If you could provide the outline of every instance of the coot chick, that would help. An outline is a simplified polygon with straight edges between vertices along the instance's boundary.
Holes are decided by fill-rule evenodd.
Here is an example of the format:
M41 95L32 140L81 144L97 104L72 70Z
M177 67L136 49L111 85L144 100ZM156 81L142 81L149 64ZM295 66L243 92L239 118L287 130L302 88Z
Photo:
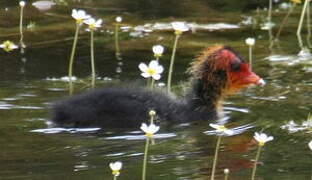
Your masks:
M154 109L157 113L157 119L162 123L179 123L204 120L206 121L218 119L218 112L222 111L222 107L221 102L226 96L234 93L245 87L252 85L259 85L265 83L262 79L250 70L249 66L232 48L221 45L216 45L203 51L199 57L192 63L188 71L191 76L190 81L190 88L186 94L182 99L176 99L165 94L141 88L105 88L91 91L70 97L68 99L55 103L52 107L53 114L52 121L56 126L67 127L103 127L120 128L124 127L128 128L140 126L142 122L149 121L148 112Z

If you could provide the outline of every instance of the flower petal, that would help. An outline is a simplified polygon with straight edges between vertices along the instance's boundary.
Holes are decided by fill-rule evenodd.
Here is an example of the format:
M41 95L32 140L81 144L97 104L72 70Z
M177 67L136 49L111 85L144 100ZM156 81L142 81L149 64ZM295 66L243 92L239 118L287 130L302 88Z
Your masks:
M144 63L140 63L138 67L139 67L139 69L143 72L147 72L148 68L148 66Z
M228 135L233 135L235 133L233 132L235 131L231 130L228 129L223 132Z
M146 124L144 123L143 122L140 128L142 131L146 133L148 130L148 128Z
M211 123L208 125L215 129L219 129L220 126L217 124L213 124Z
M152 75L153 79L158 80L161 78L160 74L156 74Z
M145 77L143 78L148 78L152 76L148 73L144 72L140 74L142 75L141 76Z
M149 68L153 69L157 69L158 65L158 62L156 60L152 60L149 64Z
M156 72L159 74L161 74L164 70L163 66L161 65L160 65L156 68Z

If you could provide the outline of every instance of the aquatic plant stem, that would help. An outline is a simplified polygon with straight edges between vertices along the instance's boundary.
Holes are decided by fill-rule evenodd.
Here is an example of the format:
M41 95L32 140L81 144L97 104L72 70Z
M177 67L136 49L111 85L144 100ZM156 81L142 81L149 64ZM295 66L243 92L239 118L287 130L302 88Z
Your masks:
M308 46L311 48L312 45L311 44L310 37L311 39L311 29L310 25L311 27L310 21L311 23L310 12L310 1L308 1L307 6L306 14L307 18L307 32L308 30L307 34L307 38Z
M228 180L228 178L229 174L227 174L229 173L225 174L224 180Z
M22 51L24 47L25 49L25 45L23 41L23 16L24 12L23 14L24 10L24 6L20 6L20 20L19 24L20 38L20 43L21 49Z
M297 36L299 43L300 48L303 48L303 45L301 35L302 26L305 14L308 4L308 1L310 0L305 0L305 2L303 6L302 13L301 11L301 16L299 22L296 35L297 35Z
M218 136L216 147L215 152L213 163L211 176L211 180L214 180L215 173L217 161L219 149L221 141L221 136Z
M115 44L116 56L119 56L120 55L119 40L119 33L118 35L119 31L119 23L116 23L115 28Z
M177 34L176 35L173 48L172 55L171 57L169 69L167 81L167 93L170 93L171 91L171 87L172 75L174 62L176 51L177 46L178 42L178 40L180 36L181 35Z
M150 88L153 89L154 87L155 81L152 77L151 82L151 84Z
M252 62L253 64L252 59L252 46L249 46L249 58L250 70L252 70Z
M296 3L293 3L288 12L284 18L276 34L275 39L278 39L282 30L288 19L290 15L293 11L296 5Z
M257 167L258 159L259 161L260 153L262 148L263 147L259 145L258 148L256 156L254 163L253 169L252 172L251 180L254 180L255 178L256 171Z
M272 16L272 0L269 0L269 4L268 17L268 22L271 22Z
M91 39L90 43L91 61L92 77L92 82L91 84L93 89L95 86L95 80L96 76L95 71L94 54L94 32L91 28L90 30L90 37L91 35L90 39Z
M71 53L70 58L69 65L68 74L69 80L70 94L73 92L71 92L72 90L72 73L74 58L76 48L78 37L79 30L80 28L80 24L78 23L76 23L76 28L73 44Z
M147 136L146 141L144 155L143 165L142 174L142 180L146 180L146 168L147 164L148 150L150 138L148 137Z
M150 115L150 124L154 124L154 115Z

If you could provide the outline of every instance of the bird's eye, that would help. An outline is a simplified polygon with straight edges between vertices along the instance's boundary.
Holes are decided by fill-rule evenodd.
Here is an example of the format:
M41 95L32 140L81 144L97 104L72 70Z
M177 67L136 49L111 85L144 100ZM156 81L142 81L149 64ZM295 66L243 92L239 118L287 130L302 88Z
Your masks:
M234 71L240 71L240 67L241 63L237 62L233 62L235 63L231 63L231 70Z

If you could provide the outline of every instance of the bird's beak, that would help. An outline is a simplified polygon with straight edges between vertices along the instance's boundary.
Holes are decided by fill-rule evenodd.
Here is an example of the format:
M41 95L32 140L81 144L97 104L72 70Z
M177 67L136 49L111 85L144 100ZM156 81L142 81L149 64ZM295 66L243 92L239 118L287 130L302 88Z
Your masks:
M249 84L261 85L262 86L266 84L264 80L254 73L252 71L251 74L244 78L244 81Z

